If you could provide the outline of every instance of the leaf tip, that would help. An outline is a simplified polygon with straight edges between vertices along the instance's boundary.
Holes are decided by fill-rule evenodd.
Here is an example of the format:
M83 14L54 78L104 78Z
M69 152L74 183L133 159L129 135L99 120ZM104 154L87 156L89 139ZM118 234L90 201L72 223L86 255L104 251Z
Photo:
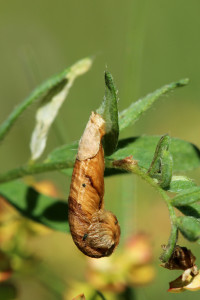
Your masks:
M181 87L187 85L189 82L189 78L186 78L179 80L176 84L177 87Z
M111 85L113 85L113 78L110 72L106 70L104 74L105 78L105 82L106 86L110 89Z
M87 57L85 58L84 58L75 63L71 68L69 74L68 72L67 78L71 77L70 78L75 76L76 77L84 74L85 73L91 68L93 61L92 57Z

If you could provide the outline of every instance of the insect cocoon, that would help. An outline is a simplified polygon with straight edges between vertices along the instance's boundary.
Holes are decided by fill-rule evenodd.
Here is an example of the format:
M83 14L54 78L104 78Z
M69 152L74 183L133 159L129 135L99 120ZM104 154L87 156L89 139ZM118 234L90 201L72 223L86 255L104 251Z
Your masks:
M102 138L105 134L105 122L100 115L92 112L82 137L79 143L79 147L77 156L73 171L68 202L69 208L69 223L72 237L77 247L87 256L98 258L110 255L118 244L120 235L120 228L116 217L109 211L104 210L104 170L105 166L104 161L104 151L102 145Z

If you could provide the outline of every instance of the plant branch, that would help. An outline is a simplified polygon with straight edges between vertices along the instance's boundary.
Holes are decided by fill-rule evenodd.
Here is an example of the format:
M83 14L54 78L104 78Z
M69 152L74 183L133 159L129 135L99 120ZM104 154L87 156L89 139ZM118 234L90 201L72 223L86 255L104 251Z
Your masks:
M74 162L70 161L66 162L62 161L63 162L45 162L37 164L32 164L19 167L11 170L5 173L0 175L0 183L2 183L10 181L23 177L23 176L37 174L46 172L50 171L54 171L68 168L72 168L74 164Z
M175 223L176 217L176 215L173 207L170 201L170 198L166 193L158 184L155 180L148 175L144 169L140 168L139 167L136 160L133 160L132 156L131 156L121 160L115 161L114 160L113 165L115 168L119 168L135 174L139 176L143 179L158 191L164 200L168 208L170 217L171 225L171 234L169 239L168 244L166 247L166 251L162 254L161 258L163 262L167 262L170 257L176 244L177 238L177 227Z

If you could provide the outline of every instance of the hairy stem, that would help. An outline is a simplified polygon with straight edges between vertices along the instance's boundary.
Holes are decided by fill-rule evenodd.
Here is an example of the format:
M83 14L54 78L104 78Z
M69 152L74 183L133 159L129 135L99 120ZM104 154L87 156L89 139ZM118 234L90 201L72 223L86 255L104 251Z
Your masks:
M176 215L173 207L170 202L170 198L163 189L159 186L157 182L146 173L146 170L143 169L138 167L137 161L135 161L130 157L125 158L125 159L113 162L113 166L116 168L119 168L135 174L139 176L143 179L158 191L164 200L168 208L170 217L171 225L171 233L166 250L162 255L161 258L163 262L169 261L168 260L172 254L173 251L176 244L177 238L177 227L175 223L176 217Z
M54 171L64 169L73 167L74 163L75 162L67 162L61 161L63 162L45 162L37 164L32 164L19 167L11 170L5 173L0 175L0 183L2 183L10 181L23 177L23 176L37 174L46 172L50 171Z

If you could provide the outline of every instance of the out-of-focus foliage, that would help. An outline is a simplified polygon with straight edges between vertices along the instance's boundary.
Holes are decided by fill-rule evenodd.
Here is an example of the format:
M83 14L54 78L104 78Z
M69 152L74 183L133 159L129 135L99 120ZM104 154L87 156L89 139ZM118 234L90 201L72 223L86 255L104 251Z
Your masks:
M79 282L74 282L71 290L66 293L66 300L72 298L78 291L82 291L86 297L86 299L92 299L97 291L101 291L106 299L117 299L125 296L126 291L134 287L144 286L153 280L155 276L155 271L152 265L152 248L148 237L142 233L129 238L125 245L118 253L114 253L111 257L96 260L89 258L87 260L88 266L86 270L86 278L87 283Z
M27 248L29 240L37 236L50 234L52 232L48 228L23 218L9 205L6 203L5 199L1 198L0 205L0 278L0 294L5 300L20 297L20 293L16 279L21 280L27 275L36 277L39 282L48 286L52 293L59 295L61 295L65 286L59 283L59 288L57 282L63 281L55 275L54 276L52 270L43 264L34 252ZM44 193L56 196L58 196L56 189L52 183L43 181L45 182L34 183L34 185L37 190ZM55 285L50 288L51 284L50 282L52 275ZM44 273L49 272L49 282Z

